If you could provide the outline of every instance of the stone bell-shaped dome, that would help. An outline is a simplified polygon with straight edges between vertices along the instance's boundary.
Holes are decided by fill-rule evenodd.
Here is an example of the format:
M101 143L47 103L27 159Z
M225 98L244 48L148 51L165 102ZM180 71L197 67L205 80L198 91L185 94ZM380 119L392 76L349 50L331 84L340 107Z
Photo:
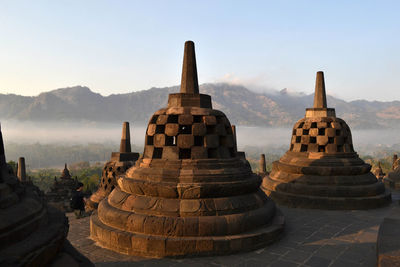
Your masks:
M167 108L160 109L150 119L146 134L144 154L126 174L117 178L118 185L109 196L99 203L98 210L91 218L91 237L104 247L123 253L156 257L173 256L222 254L254 249L272 242L278 238L283 229L284 219L274 203L260 189L261 177L252 173L250 166L238 156L236 144L230 123L223 112L212 109L211 99L209 95L200 94L197 77L194 43L188 40L185 45L181 87L180 93L170 94Z
M293 128L290 148L280 160L273 163L272 172L263 179L262 188L276 202L295 207L300 207L330 209L362 209L375 208L388 203L391 199L391 195L370 171L371 166L363 161L354 150L350 128L345 121L336 117L334 108L327 108L324 77L323 72L318 72L317 75L313 108L307 108L305 117L297 122Z

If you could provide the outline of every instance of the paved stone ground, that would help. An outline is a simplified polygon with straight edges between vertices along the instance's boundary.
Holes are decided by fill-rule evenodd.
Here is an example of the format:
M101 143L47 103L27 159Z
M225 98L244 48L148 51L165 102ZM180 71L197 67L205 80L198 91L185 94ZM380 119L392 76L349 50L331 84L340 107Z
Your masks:
M89 238L89 218L76 220L72 213L67 214L70 221L70 228L68 239L78 250L98 266L230 266L277 266L281 267L292 266L328 266L332 267L361 266L376 266L376 242L379 225L385 216L395 213L400 213L399 201L400 197L400 192L392 192L393 201L391 205L384 208L365 211L332 211L301 209L294 209L283 207L279 207L286 217L286 227L284 236L281 240L265 248L256 251L227 256L207 257L176 259L150 259L123 255L98 247Z

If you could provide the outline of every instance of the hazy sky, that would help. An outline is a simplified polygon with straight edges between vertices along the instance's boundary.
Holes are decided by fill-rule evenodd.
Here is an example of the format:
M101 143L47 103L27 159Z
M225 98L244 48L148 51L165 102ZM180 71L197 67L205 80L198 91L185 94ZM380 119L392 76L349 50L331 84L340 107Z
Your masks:
M89 86L93 91L106 95L179 84L184 42L189 39L195 42L200 83L222 81L242 84L257 90L289 88L294 91L313 92L315 71L324 70L328 93L350 100L357 99L400 100L400 19L399 15L400 1L303 1L299 0L287 1L166 1L70 0L66 1L56 0L40 1L0 0L0 93L10 93L32 95L58 88L77 85Z

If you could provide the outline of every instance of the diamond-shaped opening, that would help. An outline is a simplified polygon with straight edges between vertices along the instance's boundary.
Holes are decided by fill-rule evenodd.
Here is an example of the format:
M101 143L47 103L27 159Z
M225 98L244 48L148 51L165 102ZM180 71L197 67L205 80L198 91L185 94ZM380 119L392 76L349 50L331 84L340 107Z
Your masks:
M113 184L111 187L111 189L112 191L115 187Z
M158 159L162 158L162 153L163 149L161 148L154 148L153 153L153 159Z
M152 136L147 136L147 145L154 145L154 137Z
M179 149L179 159L190 159L191 157L191 149Z
M302 144L301 147L300 152L307 152L308 148L308 145Z
M179 125L179 133L182 134L191 134L192 132L192 127L189 125Z
M155 124L159 116L160 115L154 115L151 120L150 123Z
M333 144L334 142L334 137L328 137L328 142L329 144Z
M318 146L318 152L325 152L325 146L320 146L322 145Z
M208 158L218 158L218 152L216 148L209 148L208 151Z
M168 115L167 122L168 123L178 123L178 115Z
M108 183L111 183L111 178L108 178Z
M194 136L194 146L203 146L204 140L202 136Z
M312 143L316 143L316 137L312 136L310 136L309 142Z
M163 134L165 131L165 125L157 125L156 128L155 133L158 134Z
M194 115L193 118L193 122L196 123L201 123L202 121L202 117L204 116L198 115Z
M322 135L321 136L325 135L325 128L319 128L318 131L318 135Z

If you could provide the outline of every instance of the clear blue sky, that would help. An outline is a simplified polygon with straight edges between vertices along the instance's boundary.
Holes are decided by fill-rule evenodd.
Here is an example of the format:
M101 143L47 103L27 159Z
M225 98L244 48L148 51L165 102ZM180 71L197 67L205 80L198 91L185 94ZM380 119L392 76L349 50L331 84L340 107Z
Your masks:
M191 39L195 42L200 83L224 81L241 84L259 90L287 88L294 91L313 92L315 71L324 70L328 93L350 100L357 99L400 100L400 1L300 1L144 1L54 0L42 1L0 0L0 93L12 93L35 96L41 92L63 87L78 85L88 86L94 91L106 95L179 84L184 42Z

